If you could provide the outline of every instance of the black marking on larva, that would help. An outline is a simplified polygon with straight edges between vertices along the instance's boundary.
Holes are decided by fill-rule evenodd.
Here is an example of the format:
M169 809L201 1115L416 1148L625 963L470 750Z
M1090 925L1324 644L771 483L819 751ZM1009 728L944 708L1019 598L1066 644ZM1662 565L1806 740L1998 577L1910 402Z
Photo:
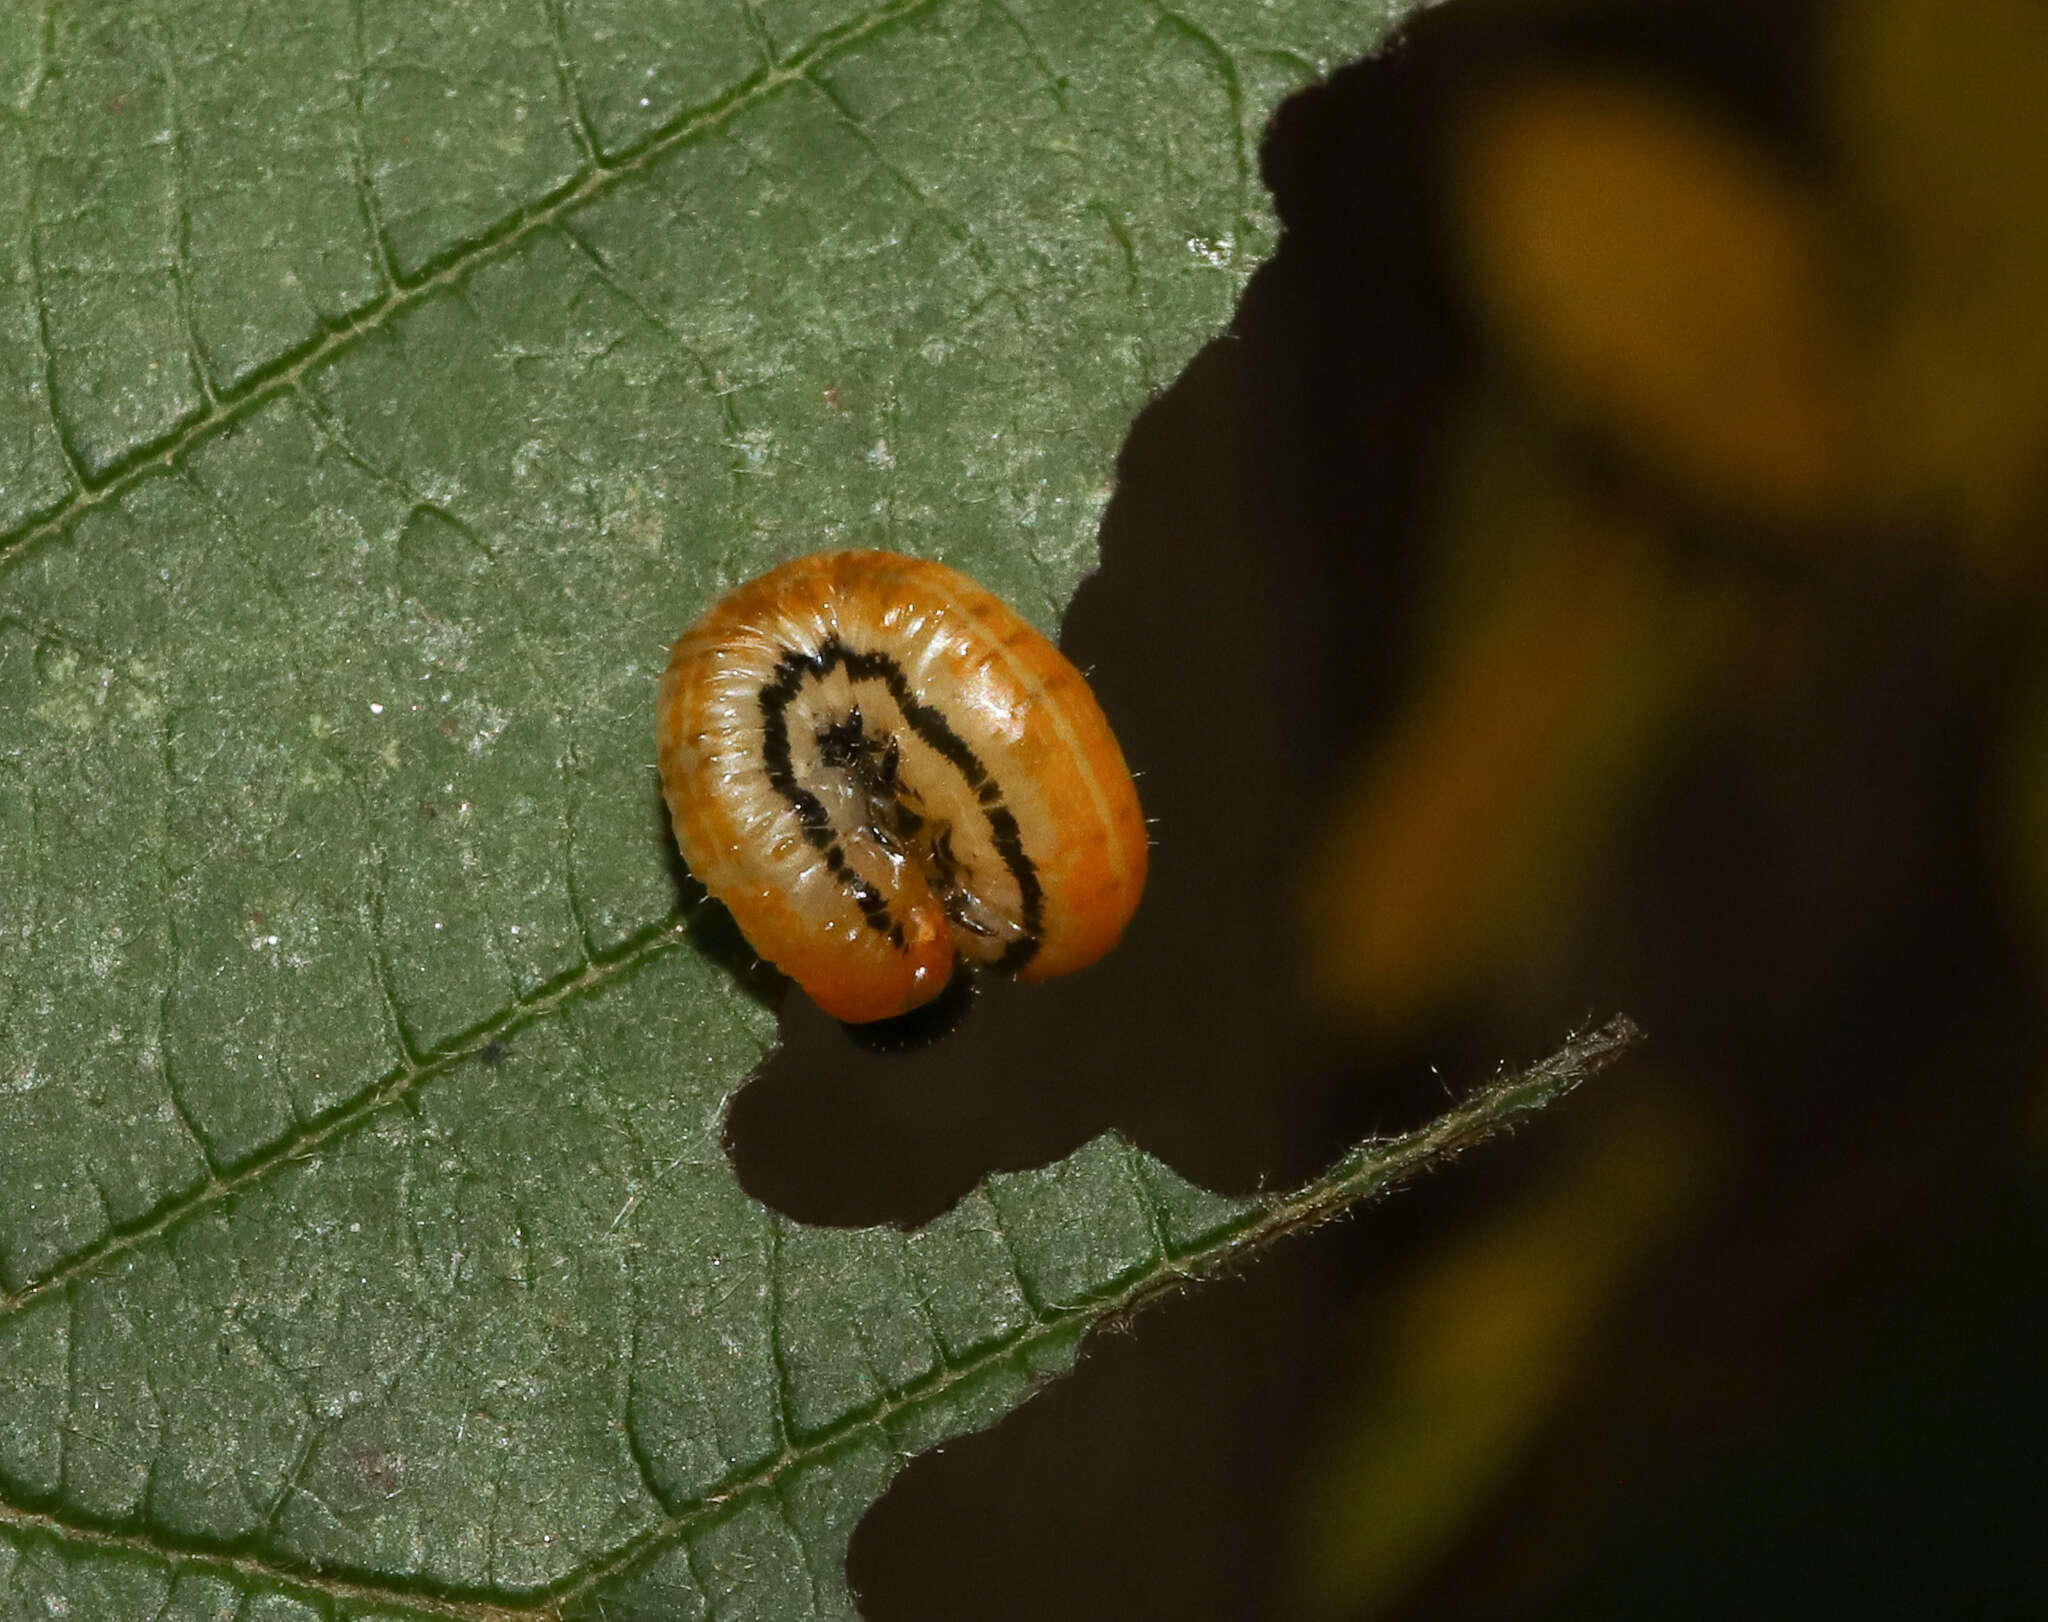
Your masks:
M900 929L889 916L885 898L869 883L851 871L840 845L834 842L824 850L824 859L829 870L850 889L868 924L872 927L888 931L900 946Z
M958 860L952 848L952 829L948 827L941 831L932 842L930 847L932 863L943 884L950 887L957 876Z
M995 933L966 907L954 904L959 892L957 881L960 862L952 847L952 828L948 826L941 829L929 844L929 870L937 887L946 894L948 916L954 927L984 938L991 938Z
M761 690L760 701L766 729L762 750L763 767L770 782L796 812L808 842L823 853L828 870L852 891L869 925L886 932L893 926L883 897L848 865L824 803L802 786L794 772L784 710L802 681L801 665L785 679L783 672L793 655L785 654L775 680Z
M1003 805L987 806L986 813L992 842L1017 880L1020 891L1020 903L1027 925L1027 933L1011 944L996 962L995 967L1001 971L1015 973L1026 964L1038 950L1043 898L1035 868L1024 854L1020 830L1013 815Z
M786 711L807 678L821 680L842 667L851 680L880 680L906 722L926 746L955 769L984 812L992 845L1018 887L1022 930L994 966L1009 973L1021 969L1040 949L1045 901L1036 869L1025 850L1016 820L1004 805L1002 791L966 740L953 730L944 712L915 697L900 665L885 652L849 650L836 636L827 638L814 653L785 647L758 697L764 728L762 762L770 784L796 812L810 842L822 849L838 850L826 806L798 780L793 767ZM901 929L890 916L884 898L847 866L842 863L832 869L853 893L867 921L901 947ZM866 734L857 707L818 735L821 757L844 748L851 764ZM900 755L892 743L880 769L893 788ZM899 804L899 831L915 831L925 819Z
M901 745L893 734L880 739L868 734L860 705L854 703L843 717L836 718L819 727L815 734L820 767L847 772L857 787L873 801L900 805L902 794L900 785Z
M867 743L862 713L857 705L851 708L847 716L819 729L816 735L820 764L828 768L843 769L854 765L863 758Z
M822 802L801 786L794 773L786 727L780 724L780 708L778 704L775 721L764 740L762 754L764 768L771 783L783 796L796 812L808 842L821 850L833 844L834 838L829 812ZM764 689L761 696L765 716L768 706L768 689Z

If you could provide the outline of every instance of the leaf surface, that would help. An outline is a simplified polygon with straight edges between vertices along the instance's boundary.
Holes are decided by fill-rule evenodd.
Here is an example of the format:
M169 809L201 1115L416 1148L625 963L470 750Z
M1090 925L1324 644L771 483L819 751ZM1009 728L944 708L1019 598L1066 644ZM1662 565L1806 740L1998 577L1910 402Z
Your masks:
M1226 321L1273 228L1255 173L1256 139L1279 96L1384 37L1397 0L1198 4L611 0L249 5L159 0L125 7L17 6L0 18L0 1524L0 1616L846 1616L845 1538L904 1457L1014 1407L1102 1315L1371 1188L1536 1095L1341 1167L1296 1206L1223 1202L1113 1139L988 1186L919 1232L806 1230L745 1196L719 1142L724 1105L772 1041L773 1025L679 919L651 766L651 697L666 645L717 592L783 558L830 545L878 544L960 565L1049 626L1090 562L1109 471L1131 415Z

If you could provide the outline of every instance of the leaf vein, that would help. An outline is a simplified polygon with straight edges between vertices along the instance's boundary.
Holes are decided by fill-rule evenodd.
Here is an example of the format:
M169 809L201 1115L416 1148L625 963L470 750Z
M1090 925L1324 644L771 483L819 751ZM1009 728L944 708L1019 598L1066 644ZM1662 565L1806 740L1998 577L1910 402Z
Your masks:
M188 353L187 360L207 411L218 409L219 397L207 363L195 313L191 275L191 161L179 85L174 65L174 54L168 42L159 38L155 42L161 58L171 159L170 167L174 216L171 247L171 279Z
M380 1080L322 1118L282 1138L232 1170L212 1176L159 1206L137 1224L112 1228L106 1237L71 1257L40 1280L12 1293L0 1293L0 1322L74 1282L100 1272L114 1260L163 1237L201 1211L267 1180L285 1167L339 1141L442 1074L546 1014L599 993L608 984L685 941L683 921L673 918L638 930L613 951L550 982L526 997L514 999L473 1027L427 1053L410 1053Z
M701 1591L696 1537L765 1493L778 1498L795 1474L878 1435L889 1444L893 1422L1004 1366L1030 1367L1032 1356L1101 1322L1121 1319L1188 1283L1239 1266L1282 1238L1328 1222L1513 1125L1518 1117L1563 1097L1636 1045L1642 1034L1626 1017L1574 1038L1549 1059L1485 1085L1439 1118L1403 1135L1361 1143L1318 1178L1247 1210L1238 1221L1125 1277L1110 1295L1048 1310L972 1357L937 1368L756 1465L550 1586L518 1600L422 1593L344 1573L308 1570L277 1559L174 1548L143 1533L107 1529L0 1502L0 1529L40 1534L71 1547L150 1557L178 1569L208 1571L297 1593L465 1622L520 1622L560 1616L576 1600L663 1550L679 1545Z
M326 333L278 357L183 423L115 460L96 480L86 477L82 461L57 422L75 488L67 498L0 537L0 574L15 565L38 546L67 532L87 513L125 494L154 468L174 468L189 451L336 360L441 289L458 287L478 268L507 257L536 234L611 191L669 153L713 133L788 85L807 79L818 65L898 22L936 8L943 0L889 0L854 20L827 31L778 64L764 68L707 105L686 112L612 159L598 159L587 170L402 280L393 275L388 242L377 232L392 286L384 295L335 324ZM46 330L42 340L47 373L51 362ZM40 322L43 309L39 284L34 289Z
M43 401L74 491L65 504L73 503L92 486L84 460L65 422L59 398L55 351L49 330L48 303L43 283L38 212L40 152L29 159L29 179L24 208L26 221L23 261L27 276L30 301L34 311L36 338L41 366ZM10 554L7 542L0 539L0 567L6 563Z

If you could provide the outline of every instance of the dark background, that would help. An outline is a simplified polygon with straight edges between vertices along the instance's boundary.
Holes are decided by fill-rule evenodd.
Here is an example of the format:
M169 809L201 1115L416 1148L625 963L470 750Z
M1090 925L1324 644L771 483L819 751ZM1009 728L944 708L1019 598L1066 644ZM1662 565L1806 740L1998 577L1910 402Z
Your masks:
M1137 422L1122 456L1098 574L1080 590L1062 637L1118 728L1156 828L1153 884L1126 944L1094 971L1046 988L984 987L950 1034L908 1053L872 1054L792 994L780 1053L737 1101L728 1136L748 1187L810 1222L924 1222L993 1170L1039 1165L1114 1127L1198 1182L1237 1193L1304 1179L1361 1135L1417 1122L1462 1088L1620 1010L1649 1030L1646 1049L1511 1139L1090 1344L1080 1369L999 1426L914 1462L856 1534L850 1571L869 1619L2014 1615L2048 1613L2048 1084L2041 1005L2048 828L2042 422L2003 379L2044 326L2037 302L1943 325L1975 273L2042 247L1997 219L2045 213L2024 98L1970 76L2048 40L2023 3L1465 3L1424 16L1395 50L1287 103L1261 151L1285 235L1235 322ZM1922 158L1984 183L1990 227L1969 212ZM1913 427L1941 416L1929 376L1960 380L1949 440ZM1549 243L1593 268L1528 290ZM1544 192L1600 162L1644 183ZM1699 224L1716 251L1657 258Z

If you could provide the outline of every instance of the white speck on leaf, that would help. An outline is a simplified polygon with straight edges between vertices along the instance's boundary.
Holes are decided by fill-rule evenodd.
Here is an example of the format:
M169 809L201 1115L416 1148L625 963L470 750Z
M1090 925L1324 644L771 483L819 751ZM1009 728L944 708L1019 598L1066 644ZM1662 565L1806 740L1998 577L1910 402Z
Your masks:
M775 434L766 428L750 428L742 431L731 444L741 453L750 469L757 470L764 468L773 455L775 444Z
M509 715L494 711L486 711L482 725L469 741L468 750L473 756L480 756L489 745L495 742L509 724Z

